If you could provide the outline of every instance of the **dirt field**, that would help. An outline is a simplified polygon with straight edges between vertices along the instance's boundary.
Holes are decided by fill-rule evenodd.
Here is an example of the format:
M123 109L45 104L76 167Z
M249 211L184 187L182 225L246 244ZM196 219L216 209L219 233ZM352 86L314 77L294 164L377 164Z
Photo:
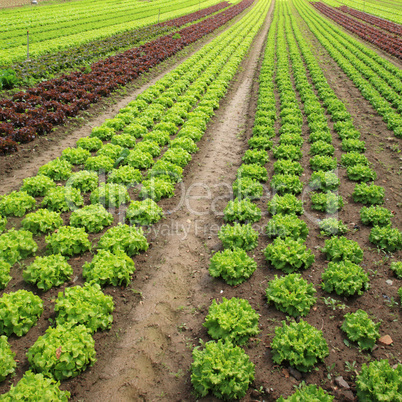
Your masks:
M263 217L258 224L261 229L258 247L250 255L258 262L258 269L248 281L234 288L209 276L208 267L211 253L222 248L216 232L223 223L223 209L230 198L232 184L251 135L258 90L258 75L271 16L269 14L226 97L208 127L206 134L198 144L200 150L185 169L185 176L174 198L159 202L167 217L148 232L149 251L134 259L137 271L130 286L123 289L107 287L105 293L113 296L115 301L114 324L110 331L94 334L98 361L90 370L62 384L61 388L69 390L74 401L195 401L190 380L191 351L201 339L210 340L202 325L211 301L235 296L247 299L260 315L260 335L248 344L246 351L256 366L256 377L244 400L274 401L281 395L288 396L301 381L318 384L336 396L335 401L353 400L353 393L339 390L333 379L340 374L355 391L355 373L346 370L345 362L355 363L357 370L371 359L389 359L391 364L402 363L401 307L390 304L402 282L394 277L389 268L390 263L401 258L401 252L390 257L377 251L368 240L370 229L359 222L360 205L353 202L351 196L355 184L347 180L345 169L339 169L341 184L339 193L347 203L338 216L351 230L346 237L357 241L364 249L363 267L370 276L371 289L362 296L345 299L331 295L354 311L361 308L382 320L380 335L390 335L394 342L391 346L376 346L371 354L345 345L340 327L345 311L333 310L324 303L323 297L331 296L320 289L321 275L327 263L319 250L325 239L319 235L316 218L324 216L311 210L307 193L301 196L306 200L304 219L310 230L306 245L316 254L316 263L301 275L316 285L318 300L306 320L323 331L330 348L330 355L309 374L299 375L283 366L272 363L270 347L275 328L286 316L266 303L265 292L268 282L280 273L265 262L263 252L269 241L262 230L270 218L266 212L266 202L270 197L268 185L265 195L257 204L263 212ZM326 52L305 27L305 36L312 42L326 77L338 96L347 106L361 132L367 148L366 155L378 175L376 183L384 186L386 195L385 207L395 212L393 224L401 229L401 171L401 143ZM53 135L27 144L20 153L0 159L0 194L19 188L23 178L35 174L39 166L59 155L63 149L74 144L77 139L90 133L91 129L114 115L139 93L180 62L179 57L175 62L167 63L149 77L147 84L138 82L108 105L104 103L91 111L92 115L81 115L83 121L76 120L77 129L70 126L58 129ZM48 291L45 311L36 327L21 339L11 337L10 342L20 362L14 384L28 367L25 351L47 327L47 320L53 317L53 301L63 287ZM71 259L78 285L84 281L79 274L82 264L92 258L89 252L80 257ZM305 170L302 180L307 182L312 172L308 164L308 141L303 146L304 155L301 163ZM341 158L340 141L333 131L335 157ZM23 288L35 291L20 280L12 279L13 290ZM273 173L273 155L269 152L271 161L266 164L270 178ZM303 136L308 138L308 126L304 121ZM0 387L0 393L5 392L9 386L7 382ZM19 268L14 266L12 276L17 277ZM101 237L102 233L90 236L91 240ZM69 214L63 214L64 221L68 222ZM44 248L43 238L38 247ZM21 219L15 219L17 228ZM202 400L217 400L209 397Z

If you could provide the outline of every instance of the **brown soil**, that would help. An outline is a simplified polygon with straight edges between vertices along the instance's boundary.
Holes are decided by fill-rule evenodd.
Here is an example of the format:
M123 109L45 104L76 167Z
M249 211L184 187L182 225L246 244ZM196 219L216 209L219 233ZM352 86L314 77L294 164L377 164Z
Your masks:
M275 401L280 395L289 396L299 383L286 366L278 366L273 363L269 346L278 325L285 315L266 303L265 290L268 282L280 273L265 262L263 251L269 241L262 232L269 218L266 213L266 201L270 198L269 189L258 203L264 216L255 226L261 233L258 246L250 255L258 262L258 269L248 281L234 288L209 276L208 267L211 253L222 248L217 233L223 222L222 211L231 196L231 187L251 133L257 96L259 67L270 20L270 15L254 43L237 76L199 145L200 150L186 168L183 182L179 185L176 197L160 202L167 218L152 227L148 235L150 250L134 259L137 271L131 284L125 289L107 287L104 292L113 296L116 304L112 330L94 334L98 360L95 366L72 380L63 382L60 388L70 390L75 401L195 401L190 380L191 349L198 345L200 338L206 341L210 339L202 325L211 301L235 296L247 299L260 315L260 335L245 348L256 367L256 378L243 400ZM338 215L352 230L346 236L358 242L365 250L363 266L370 275L371 289L362 296L345 299L323 292L319 287L322 272L327 263L319 248L325 245L316 224L316 218L324 216L312 211L308 203L303 218L311 231L306 243L316 256L316 263L301 275L316 285L318 301L305 320L322 331L330 346L330 355L310 373L302 375L302 380L319 385L336 395L335 401L347 400L333 381L340 374L355 391L354 373L346 371L345 362L356 362L356 369L371 359L389 358L392 364L401 363L401 310L399 306L390 306L389 299L398 300L397 291L402 281L395 278L389 268L390 262L401 258L401 252L390 257L377 252L368 241L370 229L361 225L359 218L360 206L350 199L355 184L347 180L345 171L340 169L341 184L340 193L348 203ZM394 225L401 229L401 206L400 154L392 150L401 145L369 104L306 29L304 33L311 40L330 84L353 115L367 145L367 155L380 178L375 182L385 187L387 208L395 211ZM382 321L379 333L390 335L394 342L392 346L376 346L372 353L360 352L356 346L347 347L344 342L345 337L340 328L345 311L333 310L324 304L323 297L329 296L348 306L347 312L363 309ZM52 136L53 141L34 160L22 162L22 168L12 169L7 177L0 179L1 193L19 187L22 178L36 173L37 166L59 155L63 149L89 133L91 127L110 117L134 96L136 90L125 100L107 109L105 113L65 137ZM47 304L38 326L32 329L21 340L11 336L10 342L20 361L16 377L11 382L16 383L28 366L25 351L47 327L49 318L54 318L53 305L57 292L72 283L46 293ZM77 285L83 282L80 272L83 263L93 256L86 252L82 257L71 260ZM311 172L308 166L308 145L306 141L302 163L305 170L303 181L307 182ZM13 289L28 288L20 279L14 279L10 284ZM340 143L333 131L336 156L340 159ZM13 266L12 277L21 279L21 268ZM15 158L13 163L30 158L34 154L27 152L27 158ZM270 178L273 173L271 161L266 165ZM7 382L0 387L0 393L5 392L9 386ZM307 140L309 128L304 124L303 135ZM215 401L212 396L201 400ZM99 238L101 234L91 236L92 240ZM45 250L42 239L39 248ZM388 279L392 280L392 285L385 284ZM308 194L302 196L308 201Z

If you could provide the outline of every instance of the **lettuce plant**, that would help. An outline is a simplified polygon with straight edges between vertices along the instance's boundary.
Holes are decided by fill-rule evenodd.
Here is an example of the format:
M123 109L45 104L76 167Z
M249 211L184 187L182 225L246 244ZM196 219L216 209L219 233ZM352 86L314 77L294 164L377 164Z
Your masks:
M270 150L273 146L273 141L268 138L270 137L260 136L253 136L248 140L248 144L249 148L253 149Z
M132 201L126 211L126 217L127 221L131 224L140 225L151 225L156 223L164 217L163 209L156 204L156 202L151 199L146 199L142 201Z
M55 286L59 286L70 279L73 273L73 269L68 263L65 257L60 254L53 255L42 257L36 257L33 263L30 264L23 272L23 278L25 282L35 285L41 290L46 291Z
M271 184L272 189L276 192L281 195L288 193L295 194L301 194L303 187L303 183L297 175L281 174L277 174L272 177Z
M364 165L368 166L369 162L366 156L358 152L349 152L347 153L342 155L341 160L341 165L345 167L350 167L358 165Z
M273 148L273 154L274 158L279 159L288 159L294 161L299 161L302 157L302 151L300 147L293 145L281 144L283 145L277 145L277 146Z
M302 240L294 240L288 237L284 239L279 237L274 240L274 242L268 245L264 251L265 258L272 266L286 273L292 273L300 269L306 269L310 267L315 260L315 256L306 246Z
M230 342L219 340L205 343L205 347L202 351L197 346L193 351L193 362L191 365L191 381L196 393L200 397L204 397L211 393L218 398L226 400L232 400L244 397L250 384L254 380L255 366L250 360L247 354L238 346L233 346Z
M97 204L93 205L84 206L82 209L78 209L71 214L70 219L70 225L74 227L80 227L84 228L86 232L91 233L97 233L103 230L107 226L111 225L113 221L113 215L106 210L101 204Z
M130 166L122 166L117 169L113 169L112 172L108 175L107 182L110 183L122 184L129 187L134 186L142 181L142 176L140 171Z
M60 213L47 210L48 209L40 209L33 213L28 213L21 223L24 229L30 231L34 234L45 233L52 231L63 225L63 221L61 217L60 218Z
M281 135L280 136L279 142L282 146L282 144L291 145L295 146L300 147L303 145L304 141L303 137L299 134L289 133L284 133Z
M128 133L124 133L120 135L114 135L111 140L111 144L117 145L123 148L131 148L135 147L136 143L136 138Z
M97 138L101 140L102 141L108 141L112 139L112 138L115 134L115 130L111 127L103 126L99 126L101 127L94 127L90 135L90 138Z
M248 149L245 153L242 159L242 161L246 164L257 164L263 166L268 162L269 158L267 152L264 150L252 149Z
M4 216L11 216L22 217L26 212L35 208L36 204L36 200L25 191L20 191L18 192L14 191L10 193L1 197L0 198L0 214Z
M273 303L278 310L294 317L301 316L305 316L309 313L310 309L315 303L317 299L315 296L316 291L313 285L302 278L300 274L294 273L296 274L289 274L282 277L275 276L274 280L270 281L266 290L266 295L268 303Z
M309 153L313 156L318 155L320 155L333 156L335 151L334 146L324 141L320 140L318 140L311 144Z
M262 166L255 164L251 164L247 165L243 163L237 171L237 179L242 179L246 177L252 178L254 180L261 182L266 182L268 179L268 174L266 168Z
M380 334L378 330L382 322L375 323L371 320L368 314L363 310L359 309L354 313L349 313L344 316L344 321L341 328L346 334L349 339L354 342L358 344L360 349L365 350L372 350L376 342L380 338Z
M170 149L181 148L185 150L190 154L195 153L197 152L199 148L198 147L195 143L194 141L189 138L185 138L184 137L180 138L177 138L170 142Z
M170 149L165 152L162 158L162 160L169 162L182 168L184 167L191 161L192 157L190 153L189 154L186 150L179 148L175 148L177 149Z
M335 173L327 171L316 171L312 173L309 183L310 188L313 190L319 190L324 192L337 190L340 184L340 179Z
M38 247L36 243L33 239L33 235L30 231L10 229L9 231L5 233L0 236L0 260L3 260L11 265L20 260L29 257L37 251Z
M106 285L121 286L127 286L130 282L131 276L135 271L134 261L122 251L117 249L115 253L105 250L99 250L90 263L86 262L83 266L83 276L86 281L97 283L102 286Z
M357 396L360 401L398 401L402 393L402 364L397 364L396 368L391 367L388 360L381 360L379 361L373 361L368 364L369 365L363 364L362 368L356 379Z
M99 172L97 171L109 172L113 169L114 165L114 159L104 155L100 155L100 156L89 157L85 162L84 166L86 170Z
M207 328L209 335L214 339L228 340L237 345L242 345L248 342L248 338L257 336L260 332L258 326L259 316L247 300L234 297L228 300L224 296L221 303L217 303L217 301L213 300L206 317L203 326Z
M334 396L330 395L325 391L321 388L316 385L312 384L308 385L303 384L305 385L301 388L297 389L292 395L285 399L281 396L276 402L297 402L304 401L325 402L331 402L334 400Z
M117 117L110 119L106 119L102 126L103 127L110 127L114 129L115 131L119 131L123 129L126 124L124 120L118 117Z
M339 220L335 218L329 218L319 221L318 225L321 231L321 234L332 236L335 235L340 235L345 234L348 230L347 226L340 220Z
M235 198L242 199L249 199L253 200L261 198L264 192L262 184L255 180L249 177L246 177L237 179L233 182L233 194Z
M79 189L81 193L85 193L90 192L96 189L98 185L99 179L98 174L93 171L82 170L72 174L69 180L67 181L66 186L71 186L71 187Z
M26 334L30 328L34 326L43 312L43 303L40 297L35 295L31 292L24 290L17 290L19 291L8 293L4 293L0 299L0 333L9 336L14 333L16 336L20 337Z
M138 143L137 142L135 149L136 151L140 151L145 153L149 153L152 157L155 157L160 156L161 152L161 148L160 147L156 142L152 141L142 141Z
M394 252L398 250L402 249L402 232L397 228L392 228L390 224L387 226L375 226L371 229L369 237L369 241L375 245L375 246L388 252Z
M72 172L72 167L71 163L64 159L56 158L44 165L39 168L38 173L40 175L44 175L56 181L62 181L66 180L71 176Z
M322 141L327 143L330 144L332 143L332 136L330 132L322 131L315 131L310 134L308 141L311 143L313 143L317 141Z
M328 266L322 274L322 289L328 292L334 292L339 295L342 296L362 295L369 287L369 277L360 266L349 261L345 260L346 261L334 262L329 262Z
M151 179L143 181L141 189L139 193L139 198L143 199L148 198L152 199L157 202L164 198L170 198L174 196L174 184L170 181L166 180L162 177L152 177Z
M74 327L59 326L55 328L49 327L43 336L39 336L36 342L29 349L27 353L27 357L31 367L35 371L49 377L59 380L75 377L89 367L93 366L96 361L95 343L88 328L82 325Z
M148 243L141 228L131 227L127 225L123 225L119 223L118 225L108 229L104 235L100 239L97 245L97 248L107 250L116 253L119 249L125 252L127 255L132 256L148 249Z
M303 172L304 170L299 162L294 161L287 159L281 159L277 161L273 164L275 174L290 175L295 175L300 176Z
M250 257L246 253L243 249L236 248L232 250L228 249L224 250L225 251L215 253L210 260L209 272L211 276L216 278L221 277L228 284L232 286L238 285L248 279L254 272L257 268L257 263Z
M170 136L168 132L167 131L157 130L156 129L152 131L143 135L143 141L152 141L157 143L161 147L168 144L170 140Z
M224 210L224 218L225 222L248 222L253 223L258 221L261 217L261 210L254 204L248 199L240 200L236 199L228 202L228 203Z
M250 223L246 224L234 223L233 226L228 224L221 227L218 233L218 237L222 242L224 248L229 248L231 249L240 248L246 251L250 251L256 247L258 243L258 234L252 227Z
M364 225L381 226L387 226L391 224L391 219L393 215L391 211L381 206L373 206L367 207L362 207L360 211L360 216L361 220Z
M2 259L0 259L0 289L4 289L12 278L10 275L10 272L11 266L9 263Z
M98 150L96 154L98 157L101 156L105 156L113 160L114 161L116 161L118 157L119 157L123 150L122 146L111 143L106 143L108 144L105 144Z
M317 155L311 158L310 159L310 167L315 171L331 171L337 168L337 158L329 156L323 155Z
M365 144L365 142L358 139L352 138L348 138L350 139L346 139L342 140L342 151L349 152L357 152L364 153L366 149Z
M291 366L302 372L307 372L312 370L315 364L329 355L328 345L321 331L312 326L302 319L297 323L292 321L287 324L285 321L282 321L283 327L275 327L275 336L271 344L272 354L272 358L275 363L280 364L284 361L288 362Z
M268 210L271 215L280 214L286 215L287 214L293 214L300 215L304 213L303 203L301 200L297 199L295 195L291 194L286 194L282 196L275 194L272 198L268 203Z
M348 260L353 263L358 264L363 260L363 251L359 245L356 241L350 240L345 237L341 236L341 237L334 236L329 239L325 240L325 244L321 251L326 254L326 258L331 261L343 261Z
M68 161L70 164L75 165L80 165L84 164L87 159L91 156L91 154L87 149L81 148L67 148L62 151L62 158Z
M390 264L390 268L395 274L398 278L402 279L402 261L395 261Z
M105 295L102 291L100 285L96 283L85 283L83 287L79 286L69 287L64 290L64 292L59 292L56 300L55 311L57 313L56 322L58 326L72 327L78 325L83 325L89 329L93 333L99 330L105 330L111 327L113 320L112 313L114 309L114 304L112 296Z
M329 213L332 214L336 212L341 209L344 205L342 196L336 194L331 192L326 193L311 193L311 209Z
M114 207L118 207L122 204L125 204L131 200L127 189L124 185L113 183L106 183L108 184L100 183L102 184L91 193L90 200L92 204L100 204L107 208Z
M23 184L20 189L20 192L25 192L33 197L45 196L50 189L56 187L56 184L51 178L44 175L37 175L37 176L25 178L23 181Z
M295 240L300 239L306 239L309 232L308 228L305 222L297 217L295 214L288 214L284 215L280 214L276 214L268 223L265 229L267 236L271 238L278 237L284 238L289 237Z
M146 127L140 124L136 123L132 123L123 128L123 132L124 134L128 134L136 138L140 138L142 136L148 132L146 131L148 131Z
M0 338L0 382L4 381L8 375L14 373L17 365L15 359L14 361L15 353L11 349L6 336L2 335Z
M375 185L369 185L365 183L357 184L356 185L352 194L354 202L359 202L363 204L375 205L384 203L385 192L383 187Z
M63 212L67 212L75 209L85 204L82 196L80 190L70 187L57 187L49 190L43 200L41 206L48 209L52 211Z
M176 182L181 182L183 175L183 168L173 163L167 161L162 158L156 162L152 168L148 172L148 179L154 178L162 178L169 181Z
M349 180L355 181L366 182L376 180L377 176L376 172L366 165L362 165L358 164L357 165L351 166L347 168L347 173Z
M154 161L151 154L147 152L142 151L136 147L135 149L130 151L129 155L124 159L124 164L126 164L134 168L141 169L147 169L151 167L153 165Z
M50 235L46 236L45 240L47 244L47 248L50 253L55 254L61 254L65 256L71 256L75 255L80 254L91 249L91 243L88 238L88 234L86 233L84 228L79 228L68 226L61 226L57 231Z

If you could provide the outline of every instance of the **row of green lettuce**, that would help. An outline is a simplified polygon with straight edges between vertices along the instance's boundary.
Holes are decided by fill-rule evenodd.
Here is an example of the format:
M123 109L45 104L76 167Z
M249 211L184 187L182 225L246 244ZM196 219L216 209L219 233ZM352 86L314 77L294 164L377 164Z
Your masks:
M316 11L311 9L302 1L296 1L296 6L298 11L307 24L312 32L330 55L353 82L360 91L364 98L368 100L387 125L388 129L392 130L397 138L402 138L402 119L401 115L402 109L402 71L389 61L385 59L328 21Z
M53 7L47 8L48 17L54 24L45 24L46 17L38 14L38 19L34 21L35 10L31 10L34 16L27 15L28 23L23 20L21 15L8 18L3 32L0 32L0 53L1 65L7 66L27 58L27 29L29 29L29 55L34 58L40 55L74 47L93 41L109 37L124 32L137 29L182 16L199 10L201 6L205 8L217 4L220 0L206 0L201 3L196 0L188 0L184 1L175 0L163 5L159 2L126 2L127 11L123 9L116 15L116 4L109 3L105 4L104 9L97 14L92 12L90 4L84 14L80 13L72 17L68 25L75 24L77 25L63 27L59 17L54 15ZM61 15L66 15L65 10L60 10ZM19 24L14 21L24 21Z
M314 288L295 271L311 266L315 257L303 244L308 234L307 225L296 216L303 213L303 203L295 197L302 192L303 185L299 178L303 171L301 164L303 138L300 133L303 119L290 78L287 50L290 54L294 80L302 101L310 132L310 165L313 170L309 183L312 209L324 212L331 217L317 221L322 235L331 236L322 250L330 262L322 277L322 289L346 297L362 294L369 286L368 276L359 264L362 260L363 252L358 243L343 236L334 236L347 233L347 227L333 215L343 207L343 198L335 192L341 183L336 173L337 165L331 134L320 99L341 133L342 149L347 152L342 159L343 166L347 167L349 180L365 182L365 177L375 178L375 173L369 168L361 152L365 145L351 128L341 130L345 121L351 121L350 115L329 87L295 23L282 18L279 22L281 30L277 36L276 81L281 100L280 113L281 122L279 145L272 150L276 159L271 186L276 193L267 206L273 217L265 228L267 236L277 238L264 251L267 261L274 267L289 274L271 281L266 291L267 301L286 314L296 318L307 314L316 301ZM250 226L261 219L261 210L251 202L264 194L261 182L267 181L267 171L264 166L269 159L266 150L272 147L271 137L275 136L276 105L273 82L275 66L275 31L277 24L276 13L268 39L264 62L260 75L259 97L253 134L249 143L251 147L245 154L233 186L234 200L229 202L224 211L224 220L235 224L222 226L219 235L225 250L213 255L209 269L211 276L220 277L229 285L236 286L251 277L258 265L245 253L257 247L258 233ZM204 350L195 349L193 353L192 380L195 389L202 397L211 392L219 398L243 398L254 377L254 366L239 346L258 334L258 316L247 300L233 298L228 300L224 298L220 304L213 300L204 323L209 335L219 342L206 342ZM329 353L328 346L321 332L302 320L276 328L271 346L274 363L286 362L303 372L311 371L315 364ZM402 371L400 364L394 371L385 359L363 367L357 379L359 397L375 397L384 383L389 399L400 391L400 383L395 381ZM342 329L350 341L356 342L361 350L372 350L379 337L379 322L375 323L364 310L344 315ZM312 398L329 401L335 398L313 384L296 391L287 401ZM381 206L362 209L361 217L363 224L372 224L370 216L384 213L389 224L392 213ZM304 52L314 83L318 83L319 100L308 80L297 42ZM391 266L400 277L402 262L394 262ZM394 236L401 237L397 229L392 229ZM390 231L381 240L389 239ZM232 367L228 371L217 368ZM381 380L375 379L381 372ZM286 31L287 43L282 30ZM397 240L396 248L402 247ZM374 236L369 239L376 244ZM214 369L211 376L211 363Z
M114 118L92 131L90 137L79 140L79 146L64 151L62 156L39 168L39 175L24 180L24 191L14 192L1 198L0 207L2 215L22 216L32 208L32 195L41 196L44 208L25 216L23 225L37 232L54 232L45 238L50 256L39 257L23 272L24 279L45 289L65 281L72 277L66 257L76 256L92 248L87 232L97 232L110 224L109 210L127 202L127 188L142 180L142 188L139 192L141 201L133 201L127 209L127 220L140 225L156 223L164 214L154 200L173 196L175 183L181 180L184 166L191 160L191 154L185 149L195 152L198 148L193 140L199 141L227 89L263 20L269 5L267 1L260 1L246 17L183 64L141 94ZM113 299L102 292L101 286L108 284L127 285L135 268L131 257L147 249L148 245L141 228L120 224L107 230L97 244L98 251L91 261L83 265L83 274L87 280L84 286L69 287L58 295L55 306L56 318L55 327L49 327L28 350L27 355L31 368L37 375L28 370L16 387L2 397L7 401L27 392L38 395L48 388L62 399L68 399L68 393L59 391L57 381L75 376L96 362L93 335L95 331L110 328L112 323ZM35 324L43 311L43 304L40 298L31 292L21 290L2 294L0 322L1 334L22 336ZM4 260L22 259L34 253L37 247L30 231L11 229L0 237L0 253ZM15 361L6 341L2 338L2 352L8 355L7 364L2 373L4 377L15 369ZM107 183L94 189L92 183L100 169L108 173ZM72 208L73 212L70 216L70 226L60 226L60 211ZM77 209L82 200L80 189L92 192L90 198L91 204ZM166 141L171 146L155 164L148 149L158 155ZM101 143L104 150L99 156L89 156L88 148ZM73 173L69 160L88 168ZM127 147L116 152L116 138ZM111 142L103 144L101 140L105 135L111 138ZM180 131L172 142L168 134L175 135L179 125ZM54 185L54 181L65 181L65 186ZM142 136L144 140L134 144L137 136ZM181 165L170 162L166 154ZM143 178L138 167L146 171ZM145 147L142 151L136 148L141 144ZM171 118L179 120L172 124ZM119 129L126 132L118 135ZM147 131L152 125L153 131ZM52 219L47 219L53 212Z

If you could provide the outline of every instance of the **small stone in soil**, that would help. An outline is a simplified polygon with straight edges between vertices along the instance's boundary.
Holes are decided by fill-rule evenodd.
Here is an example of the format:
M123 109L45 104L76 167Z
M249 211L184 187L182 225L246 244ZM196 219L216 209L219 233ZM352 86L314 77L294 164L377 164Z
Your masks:
M302 374L297 370L292 367L290 367L288 368L290 375L292 375L296 380L300 381L302 378Z
M339 376L335 378L335 382L340 388L349 389L350 389L350 387L348 383L346 382L342 376Z
M385 335L381 337L378 341L380 344L388 346L392 344L393 342L392 338L389 335Z
M386 284L391 286L392 284L393 286L393 281L391 280L386 280Z

